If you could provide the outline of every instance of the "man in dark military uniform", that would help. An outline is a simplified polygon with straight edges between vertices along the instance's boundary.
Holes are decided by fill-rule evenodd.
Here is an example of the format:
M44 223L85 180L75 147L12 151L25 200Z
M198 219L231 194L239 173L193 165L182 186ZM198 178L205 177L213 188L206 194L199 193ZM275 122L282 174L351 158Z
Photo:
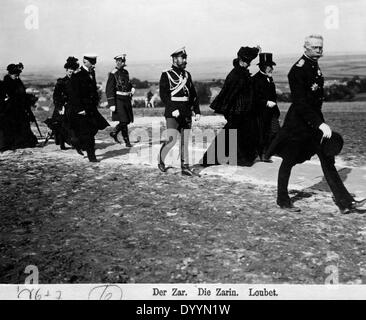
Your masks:
M115 69L109 73L106 88L106 94L109 107L112 112L112 121L119 121L118 125L113 130L109 135L118 143L120 143L117 136L120 131L127 147L132 147L129 139L128 124L133 122L134 119L131 100L134 90L130 81L128 72L125 68L126 64L126 54L122 54L115 57L116 65Z
M72 130L74 130L77 138L77 149L86 150L90 162L97 162L95 154L95 139L94 137L99 130L104 130L109 124L99 112L97 108L100 100L97 87L95 72L94 70L97 59L96 55L88 54L84 56L83 62L83 66L71 76L70 116L70 125Z
M278 177L277 203L281 208L293 212L301 211L291 203L288 193L288 184L292 167L309 159L316 154L318 155L325 178L334 196L335 202L339 208L341 213L345 214L355 212L366 203L366 199L356 201L350 194L345 187L335 167L335 159L334 154L330 154L326 152L324 146L328 140L332 142L332 130L325 122L321 109L324 96L323 86L324 82L323 76L318 64L318 59L322 56L323 50L323 40L322 36L316 35L312 35L306 38L304 47L306 52L296 63L291 69L288 76L292 99L292 103L285 118L283 126L268 150L267 157L275 153L282 157L283 160L280 167Z
M164 161L168 153L175 144L179 132L181 141L180 146L181 164L182 174L189 176L198 175L190 169L188 162L189 157L188 150L188 136L192 123L192 111L194 112L195 120L199 122L200 116L200 111L198 98L190 73L185 70L187 63L187 55L184 47L171 54L173 62L172 68L162 73L160 80L160 97L165 106L165 111L164 115L166 119L168 141L164 142L160 150L158 167L163 172L167 171Z
M257 116L259 133L258 153L261 161L266 162L272 162L270 159L265 157L265 153L274 137L277 133L279 129L279 122L280 112L277 103L277 99L276 88L272 76L273 68L276 64L273 60L271 53L260 53L259 58L260 60L258 64L260 70L253 76L253 97L254 109Z

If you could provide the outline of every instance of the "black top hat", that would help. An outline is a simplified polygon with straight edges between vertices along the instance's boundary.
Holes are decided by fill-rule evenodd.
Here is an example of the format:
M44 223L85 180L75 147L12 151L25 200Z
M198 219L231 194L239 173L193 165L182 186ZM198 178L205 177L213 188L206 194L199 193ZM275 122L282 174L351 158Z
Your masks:
M321 148L323 152L326 156L334 156L338 155L341 151L343 147L344 141L342 137L339 133L333 131L331 137L329 138L325 138L323 139L321 144Z
M257 57L259 52L259 48L253 47L254 48L248 47L241 47L238 52L237 55L240 59L248 63L249 63Z
M271 57L273 57L272 53L260 53L259 56L259 63L256 65L259 65L272 66L277 64L272 60L273 58Z

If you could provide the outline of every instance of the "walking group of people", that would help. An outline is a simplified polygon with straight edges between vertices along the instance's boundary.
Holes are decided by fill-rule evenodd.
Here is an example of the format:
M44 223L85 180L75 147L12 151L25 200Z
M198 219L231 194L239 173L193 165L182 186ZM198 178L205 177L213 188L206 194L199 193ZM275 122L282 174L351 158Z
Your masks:
M208 148L200 162L204 166L224 164L218 155L227 155L230 142L230 130L235 130L237 143L235 165L251 166L257 157L264 162L271 162L271 155L277 155L283 158L278 174L277 203L282 209L292 212L301 212L300 208L294 206L288 194L288 184L292 168L296 165L308 160L314 155L318 155L325 178L334 196L335 202L342 214L365 212L360 210L366 203L366 199L356 200L346 189L335 167L335 156L340 153L343 146L343 140L339 133L333 132L325 121L321 109L324 98L324 79L317 60L323 55L323 37L319 35L310 35L305 40L304 53L292 67L288 75L292 99L292 103L287 113L282 128L279 124L280 111L277 105L276 91L272 76L273 69L276 64L271 53L262 53L260 47L241 47L233 63L234 67L226 78L222 89L209 106L216 112L223 115L227 121L223 129ZM164 161L168 152L176 142L178 133L180 137L180 147L182 174L191 176L198 175L188 166L188 144L187 136L192 123L192 115L198 121L200 117L199 103L190 73L186 71L187 59L187 52L182 48L172 54L173 63L172 68L163 73L160 80L160 95L165 107L165 115L168 132L168 139L161 147L158 166L161 171L166 172L167 168ZM259 71L252 77L248 69L249 65L259 55Z
M343 138L326 124L321 109L324 98L324 78L317 62L323 52L323 38L318 35L312 35L306 38L304 46L305 52L292 67L288 75L292 99L292 103L287 113L282 128L279 122L280 113L277 103L276 90L272 75L275 64L272 53L262 53L260 47L241 47L233 61L233 68L226 78L222 89L210 106L216 113L223 114L227 122L207 150L199 163L203 166L223 164L229 148L232 129L236 134L236 156L234 165L252 166L257 158L264 162L272 162L271 155L277 155L283 158L278 175L277 203L281 208L293 212L302 211L293 205L288 193L288 184L292 168L317 154L320 160L322 169L341 213L360 212L360 208L366 204L366 199L358 201L347 191L335 167L335 157L343 148ZM48 124L55 134L55 140L61 149L65 149L65 142L73 147L81 155L86 150L89 161L97 162L95 154L95 136L98 131L106 128L110 125L99 112L98 107L100 101L94 69L97 61L97 56L88 54L83 56L83 64L81 68L76 57L69 57L64 66L67 76L57 80L53 96L55 108L51 119ZM168 171L165 161L167 155L180 137L181 174L188 176L200 176L189 166L188 147L188 137L192 124L192 117L199 122L201 113L198 98L191 75L186 69L188 55L184 47L171 53L172 67L161 74L159 89L161 100L165 106L164 118L166 118L167 140L163 142L159 154L158 167L163 173ZM8 66L8 74L0 84L0 149L4 150L35 146L38 140L31 131L30 122L35 120L30 108L31 104L19 75L23 69L22 64ZM126 54L115 56L116 67L109 73L106 88L106 94L113 121L118 121L118 125L109 134L119 144L118 134L121 133L126 146L131 147L127 126L134 120L131 101L134 91L126 67ZM249 71L248 66L259 56L259 71L252 77Z

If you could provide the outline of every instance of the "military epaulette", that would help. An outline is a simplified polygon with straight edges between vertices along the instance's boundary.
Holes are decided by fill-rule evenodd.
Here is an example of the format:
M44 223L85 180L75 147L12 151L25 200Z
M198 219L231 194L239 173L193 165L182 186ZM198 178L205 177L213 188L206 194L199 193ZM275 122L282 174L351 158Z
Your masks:
M296 64L297 67L302 67L305 63L305 61L302 57Z
M116 67L115 69L114 69L109 73L114 74L118 71L117 70Z

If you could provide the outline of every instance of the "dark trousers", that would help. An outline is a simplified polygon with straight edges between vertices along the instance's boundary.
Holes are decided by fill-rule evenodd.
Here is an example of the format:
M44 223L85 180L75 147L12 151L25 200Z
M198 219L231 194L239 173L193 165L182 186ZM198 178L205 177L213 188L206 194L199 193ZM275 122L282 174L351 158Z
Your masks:
M317 153L320 160L323 173L326 180L334 196L335 203L340 209L344 209L349 207L354 199L347 190L344 185L335 167L335 160L334 156L326 156L320 149ZM288 186L289 180L291 173L292 168L296 165L296 161L292 158L284 158L281 164L279 171L278 177L277 200L278 205L290 205L290 199L288 193Z
M123 122L119 122L115 128L114 128L112 132L115 134L119 134L117 133L121 132L123 138L126 142L127 140L129 141L128 124L128 123Z
M160 150L160 162L164 162L167 155L172 148L173 148L177 141L178 136L180 133L180 146L181 166L188 164L189 160L188 145L189 134L191 126L191 119L185 119L184 121L180 121L175 118L166 118L167 130L168 141L164 142Z

